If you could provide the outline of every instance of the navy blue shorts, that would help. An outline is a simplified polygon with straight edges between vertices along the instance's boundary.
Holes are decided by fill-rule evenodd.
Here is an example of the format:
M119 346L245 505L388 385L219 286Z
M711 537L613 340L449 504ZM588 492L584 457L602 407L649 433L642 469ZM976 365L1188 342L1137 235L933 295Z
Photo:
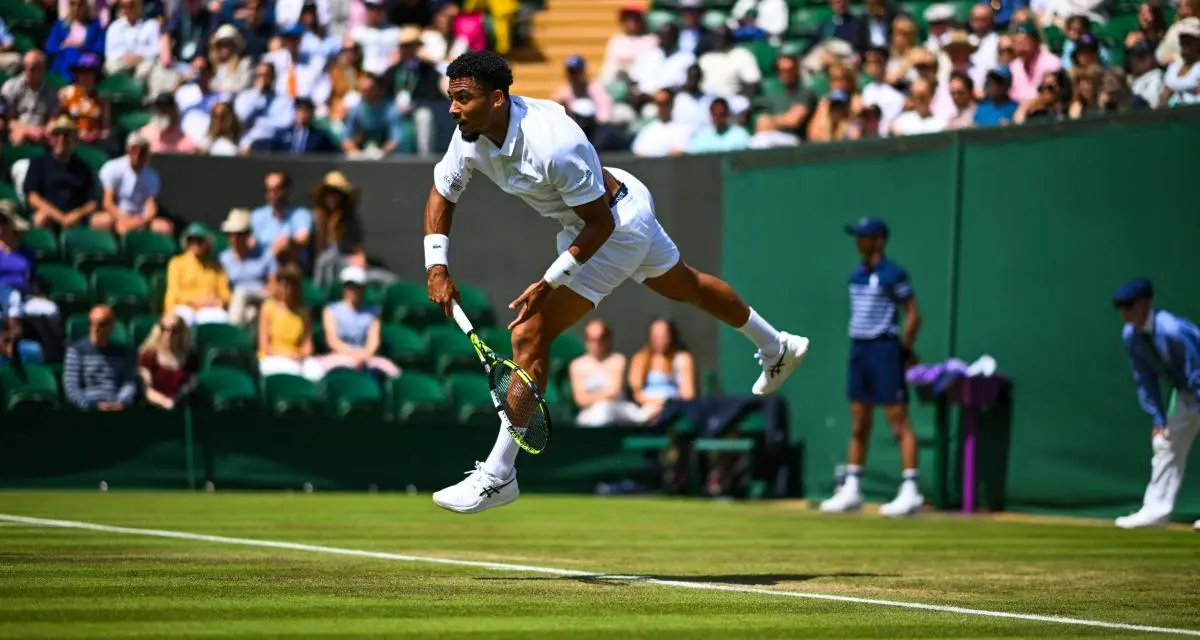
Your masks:
M895 337L887 336L869 340L852 340L849 366L848 387L848 396L851 401L875 405L906 404L908 400L908 389L905 379L905 372L901 344Z

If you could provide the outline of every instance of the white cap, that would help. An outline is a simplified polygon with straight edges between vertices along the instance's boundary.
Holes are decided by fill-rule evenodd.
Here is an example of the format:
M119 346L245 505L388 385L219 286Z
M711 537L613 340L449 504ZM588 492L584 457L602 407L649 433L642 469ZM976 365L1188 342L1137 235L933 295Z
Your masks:
M576 115L580 117L587 118L595 117L597 111L595 103L589 98L574 99L570 104L569 110Z
M925 9L923 16L926 22L936 22L949 21L954 19L956 15L956 11L955 6L947 3L938 3L929 6Z
M1196 17L1189 17L1179 21L1177 30L1178 36L1185 36L1200 37L1200 18Z
M361 285L366 285L366 272L360 267L354 265L350 265L342 269L339 278L342 283L351 283Z

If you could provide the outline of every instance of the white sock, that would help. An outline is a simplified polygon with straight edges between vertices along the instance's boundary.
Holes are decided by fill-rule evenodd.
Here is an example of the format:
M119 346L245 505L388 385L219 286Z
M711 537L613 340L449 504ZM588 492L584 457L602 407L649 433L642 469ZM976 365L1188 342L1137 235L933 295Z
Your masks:
M856 493L860 493L859 480L859 475L862 468L858 465L846 465L846 475L844 481L845 490L852 491Z
M903 480L902 487L910 489L913 491L917 491L918 487L917 483L918 479L918 473L917 469L905 469L903 472Z
M751 308L749 319L739 330L751 340L762 352L765 357L770 358L778 356L782 349L779 332Z
M501 425L497 439L490 454L483 465L485 471L502 480L510 478L514 470L516 459L520 450L519 446L512 438L505 427Z

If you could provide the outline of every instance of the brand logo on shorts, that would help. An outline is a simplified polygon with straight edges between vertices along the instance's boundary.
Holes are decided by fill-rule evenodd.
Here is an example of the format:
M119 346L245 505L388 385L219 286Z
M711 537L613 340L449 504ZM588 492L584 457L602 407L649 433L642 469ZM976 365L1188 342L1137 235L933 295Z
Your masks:
M584 175L580 179L576 181L576 185L580 186L591 180L593 176L593 172L586 170Z

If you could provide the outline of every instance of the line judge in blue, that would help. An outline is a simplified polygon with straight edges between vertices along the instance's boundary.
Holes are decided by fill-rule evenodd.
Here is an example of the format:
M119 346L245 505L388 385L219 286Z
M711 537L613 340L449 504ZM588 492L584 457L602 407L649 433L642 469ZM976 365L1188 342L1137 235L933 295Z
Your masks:
M1153 285L1147 278L1135 278L1121 285L1114 294L1113 303L1124 321L1123 340L1130 359L1141 407L1152 417L1152 445L1151 478L1144 495L1142 507L1136 512L1116 519L1116 526L1123 528L1162 526L1168 522L1182 484L1189 451L1200 427L1200 409L1197 399L1200 394L1200 329L1188 319L1153 307ZM1175 393L1175 407L1168 418L1159 381L1164 380ZM1200 529L1200 519L1193 526Z
M859 476L866 457L875 406L881 406L901 449L903 465L903 481L895 499L881 507L880 513L887 516L908 516L919 512L925 502L917 487L917 442L907 410L908 392L905 376L906 367L915 362L913 348L920 325L921 317L907 271L884 255L885 246L890 234L885 222L877 218L864 218L844 230L854 236L862 261L849 278L851 313L849 336L851 340L848 387L852 425L845 480L832 497L822 502L821 511L831 513L857 511L862 505ZM904 318L903 330L898 326L901 312Z

